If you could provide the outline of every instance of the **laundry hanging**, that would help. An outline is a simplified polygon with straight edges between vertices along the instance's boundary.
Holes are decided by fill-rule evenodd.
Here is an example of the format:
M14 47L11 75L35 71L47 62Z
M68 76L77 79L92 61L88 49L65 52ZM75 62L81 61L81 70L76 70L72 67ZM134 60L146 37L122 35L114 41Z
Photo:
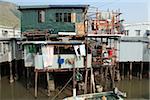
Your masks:
M35 69L43 69L43 59L42 55L37 54L36 56L35 54Z
M54 52L54 47L49 45L45 46L43 46L42 49L42 53L43 59L44 67L48 67L52 66L53 62Z
M75 52L77 57L82 56L86 56L86 54L85 45L83 44L81 45L75 45L74 48Z
M82 56L86 56L86 54L85 45L83 44L79 46L80 48L80 55Z
M76 56L79 57L80 55L79 46L77 45L75 45L74 48Z

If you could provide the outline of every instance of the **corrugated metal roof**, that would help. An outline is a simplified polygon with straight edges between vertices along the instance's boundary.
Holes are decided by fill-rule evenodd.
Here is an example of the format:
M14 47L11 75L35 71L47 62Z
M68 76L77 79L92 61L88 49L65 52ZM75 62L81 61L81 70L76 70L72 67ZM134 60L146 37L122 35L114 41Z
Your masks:
M32 9L44 9L57 8L79 8L84 9L89 7L89 5L32 5L34 6L31 5L29 6L19 6L18 8L19 10Z

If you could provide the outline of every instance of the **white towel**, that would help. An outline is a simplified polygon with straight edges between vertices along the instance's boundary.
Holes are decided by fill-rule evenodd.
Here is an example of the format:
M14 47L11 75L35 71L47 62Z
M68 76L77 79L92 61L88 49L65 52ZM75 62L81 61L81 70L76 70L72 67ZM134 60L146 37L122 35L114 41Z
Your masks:
M54 47L52 46L43 46L42 49L42 53L43 57L44 67L47 67L52 66L53 62L54 52Z
M35 69L43 69L43 60L41 59L43 59L42 55L37 54L36 56L35 54Z
M86 56L86 54L85 45L83 44L81 45L80 46L80 55L82 56Z

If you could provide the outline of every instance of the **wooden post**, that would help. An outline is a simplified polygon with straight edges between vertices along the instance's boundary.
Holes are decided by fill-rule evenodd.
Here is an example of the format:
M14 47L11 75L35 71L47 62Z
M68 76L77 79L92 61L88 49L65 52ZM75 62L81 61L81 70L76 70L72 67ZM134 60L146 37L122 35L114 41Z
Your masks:
M86 68L85 79L85 83L84 90L84 94L88 93L87 92L87 86L88 74L88 70Z
M18 80L18 70L17 65L17 61L18 60L14 59L15 67L15 78L14 76L15 80Z
M130 76L129 74L129 79L132 80L132 62L130 62L130 67L129 65L130 69L129 67L129 72Z
M140 79L142 79L143 67L143 62L141 62L140 74Z
M50 85L49 78L49 74L50 73L46 72L47 77L47 81L48 87L47 86L48 92L48 96L50 96Z
M124 63L122 63L122 76L121 77L123 81L124 78Z
M73 97L77 96L76 95L76 81L75 74L76 76L75 72L76 74L75 67L75 61L73 64Z
M1 80L1 62L0 64L0 82Z
M35 98L37 98L37 85L38 75L38 71L35 71Z
M29 74L29 68L27 66L27 81L26 86L27 84L27 89L29 89L29 81L30 83Z
M12 70L12 60L9 64L10 70L10 83L13 83L14 82Z

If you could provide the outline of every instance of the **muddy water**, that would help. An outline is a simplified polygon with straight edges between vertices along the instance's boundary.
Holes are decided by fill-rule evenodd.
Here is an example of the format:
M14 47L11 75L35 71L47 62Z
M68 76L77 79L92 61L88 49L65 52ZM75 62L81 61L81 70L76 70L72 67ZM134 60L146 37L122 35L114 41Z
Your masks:
M146 79L138 80L140 79L135 78L132 80L126 79L121 81L116 84L119 89L126 92L127 94L127 99L130 99L128 98L133 99L144 99L149 100L150 98L150 86L149 88L150 84L150 80Z
M21 82L17 81L15 83L11 84L9 84L9 80L8 77L3 77L0 83L0 100L47 100L51 100L53 96L57 94L58 90L56 90L56 91L52 93L52 96L48 98L45 93L46 93L44 89L42 90L39 89L38 94L38 98L36 99L34 97L34 88L32 87L31 89L27 90L23 84ZM127 94L128 98L126 99L136 99L134 100L141 99L146 99L146 100L150 99L149 94L149 80L147 79L141 79L143 80L136 79L130 80L126 79L122 81L121 81L116 84L120 90L122 90L126 92L127 92ZM71 94L71 90L63 90L65 91L61 94L60 95L57 99L57 100L61 100L63 98L67 96L70 96Z

